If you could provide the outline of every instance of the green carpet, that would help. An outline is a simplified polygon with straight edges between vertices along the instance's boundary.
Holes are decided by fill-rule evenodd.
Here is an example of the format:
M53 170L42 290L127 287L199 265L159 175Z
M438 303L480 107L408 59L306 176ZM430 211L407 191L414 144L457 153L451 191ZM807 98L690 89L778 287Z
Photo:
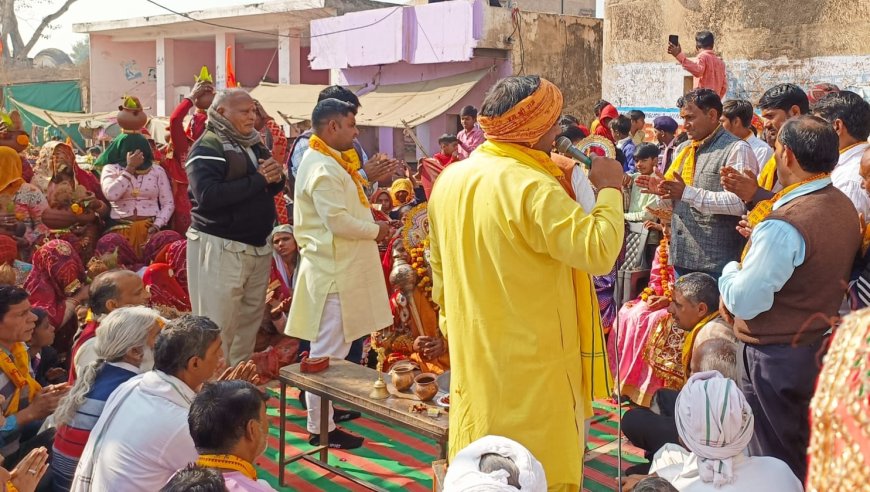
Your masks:
M348 430L367 439L363 448L351 451L330 451L330 464L387 490L418 492L432 491L432 463L438 452L436 443L430 439L364 415L363 418L341 425ZM362 487L307 462L297 462L287 466L285 488L278 487L279 403L278 389L271 386L268 413L271 420L271 436L267 451L256 463L260 476L278 490L343 492L364 490ZM595 416L590 427L589 450L584 470L584 490L592 492L616 491L615 480L617 463L615 406L605 402L594 402ZM287 397L286 452L288 456L311 448L305 428L306 414L297 400L298 390L289 387ZM626 443L623 447L623 469L635 463L643 462L642 452Z

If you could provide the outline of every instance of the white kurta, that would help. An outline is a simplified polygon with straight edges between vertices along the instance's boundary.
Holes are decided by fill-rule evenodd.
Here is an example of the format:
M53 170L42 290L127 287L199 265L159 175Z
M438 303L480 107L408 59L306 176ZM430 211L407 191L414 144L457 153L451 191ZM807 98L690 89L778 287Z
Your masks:
M340 299L345 340L350 341L388 326L393 322L376 239L379 229L368 206L361 203L356 185L347 171L335 159L310 149L304 153L296 178L294 205L294 234L300 253L298 275L285 334L307 340L316 340L327 295L337 293Z

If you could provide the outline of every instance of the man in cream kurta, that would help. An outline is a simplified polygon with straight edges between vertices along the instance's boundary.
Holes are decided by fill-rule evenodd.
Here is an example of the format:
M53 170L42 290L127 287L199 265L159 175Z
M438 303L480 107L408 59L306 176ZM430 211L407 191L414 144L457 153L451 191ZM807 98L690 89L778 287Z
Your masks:
M294 231L301 257L286 334L311 341L310 358L327 356L342 359L348 355L352 340L389 326L393 322L376 241L384 238L390 231L387 223L375 223L362 187L364 182L358 173L359 160L352 160L353 140L358 133L355 124L355 107L334 99L319 102L312 116L314 134L300 164L295 185L294 216ZM307 394L309 442L319 443L320 423L320 397ZM361 445L362 440L336 429L330 408L330 444L349 449Z
M582 298L575 294L573 268L594 275L611 271L623 242L622 166L612 159L595 159L589 178L599 191L595 207L588 215L559 184L564 177L548 156L562 109L562 94L548 81L535 77L508 77L491 89L483 105L479 121L488 139L468 159L447 167L433 191L429 206L433 299L440 307L441 330L447 336L451 357L451 398L449 452L451 457L475 440L487 435L502 435L523 444L544 465L549 491L579 491L582 480L582 451L584 439L584 402L580 340L582 331L592 329L595 294L589 289Z

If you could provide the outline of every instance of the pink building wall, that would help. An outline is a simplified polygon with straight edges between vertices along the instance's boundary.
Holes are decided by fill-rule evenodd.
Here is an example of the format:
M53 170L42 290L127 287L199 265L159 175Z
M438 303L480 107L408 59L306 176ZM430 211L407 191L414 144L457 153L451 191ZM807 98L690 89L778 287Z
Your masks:
M149 77L149 69L156 69L156 43L153 41L114 43L109 36L90 35L90 70L91 110L95 112L116 110L125 94L139 97L144 106L154 108L156 104L156 81Z
M156 73L149 79L149 70L156 70L156 41L136 42L114 42L109 36L91 35L91 89L92 93L91 112L116 110L122 95L136 95L152 114L157 114L156 101ZM211 73L215 74L215 43L211 41L167 40L167 53L171 53L171 71L168 82L166 115L170 114L176 103L194 85L194 77L198 75L202 66L206 65ZM279 77L279 67L276 49L244 49L244 43L236 43L235 67L238 82L244 87L251 88L257 86L264 76L272 82L277 82ZM301 83L310 84L329 84L329 70L312 70L308 61L309 47L302 46L298 59L290 62L299 64Z

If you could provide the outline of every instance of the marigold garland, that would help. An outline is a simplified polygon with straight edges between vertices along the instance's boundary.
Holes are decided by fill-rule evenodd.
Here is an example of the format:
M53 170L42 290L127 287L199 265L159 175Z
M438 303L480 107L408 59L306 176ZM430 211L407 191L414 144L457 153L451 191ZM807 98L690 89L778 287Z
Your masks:
M660 242L657 254L660 265L660 275L663 292L663 296L670 300L672 297L671 286L673 281L669 264L669 236L664 235ZM656 294L655 290L648 285L641 293L641 297L642 301L647 302L650 297Z
M411 265L415 270L418 276L418 280L417 287L423 291L426 298L433 306L437 311L438 307L432 300L432 280L430 276L429 267L428 263L425 257L425 253L429 246L429 238L423 240L419 246L411 249L409 253L411 258Z

